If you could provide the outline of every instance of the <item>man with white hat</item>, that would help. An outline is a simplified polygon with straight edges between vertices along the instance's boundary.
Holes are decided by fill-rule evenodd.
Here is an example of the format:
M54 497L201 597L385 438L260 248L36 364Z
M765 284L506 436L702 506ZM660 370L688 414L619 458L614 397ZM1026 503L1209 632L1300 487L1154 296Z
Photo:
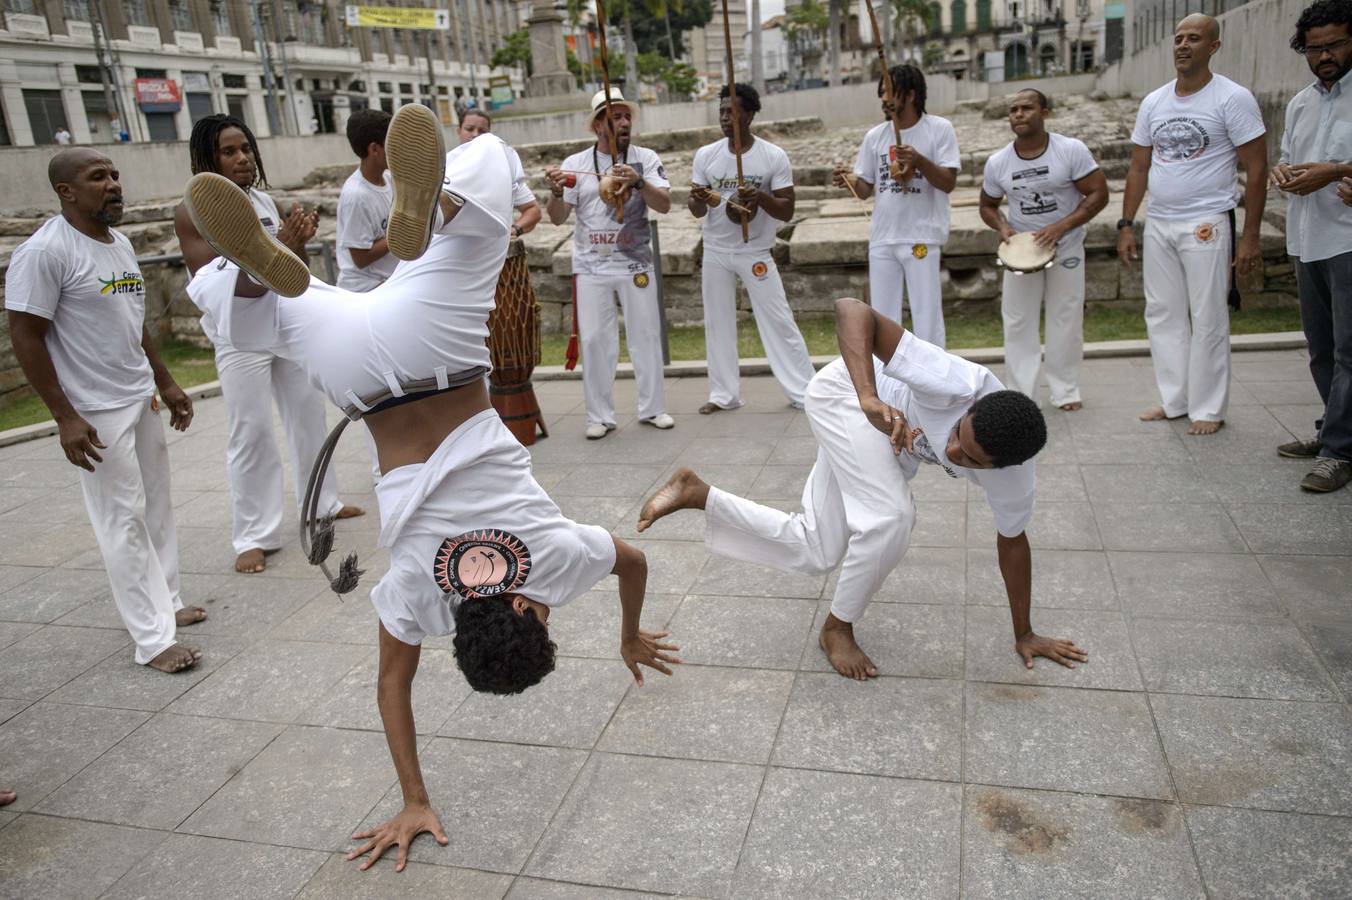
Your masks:
M665 410L659 307L653 270L656 261L650 239L648 209L664 214L670 210L669 182L660 159L653 150L630 144L635 106L612 87L608 105L605 90L593 96L590 129L598 136L594 145L545 170L552 192L546 208L551 222L561 226L577 208L573 255L575 314L585 362L583 375L588 439L601 439L616 427L612 390L619 350L615 295L623 311L627 344L638 387L639 421L660 429L673 428L674 420ZM603 179L609 196L601 197Z

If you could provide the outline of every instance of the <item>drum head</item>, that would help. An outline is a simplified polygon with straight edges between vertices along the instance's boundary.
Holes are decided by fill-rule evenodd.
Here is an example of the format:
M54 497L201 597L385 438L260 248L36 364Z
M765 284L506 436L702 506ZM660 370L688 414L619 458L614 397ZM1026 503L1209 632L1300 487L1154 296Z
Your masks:
M1009 240L1000 244L997 253L1000 263L1012 271L1026 273L1038 272L1053 265L1055 260L1055 248L1040 248L1036 243L1032 232L1014 234Z

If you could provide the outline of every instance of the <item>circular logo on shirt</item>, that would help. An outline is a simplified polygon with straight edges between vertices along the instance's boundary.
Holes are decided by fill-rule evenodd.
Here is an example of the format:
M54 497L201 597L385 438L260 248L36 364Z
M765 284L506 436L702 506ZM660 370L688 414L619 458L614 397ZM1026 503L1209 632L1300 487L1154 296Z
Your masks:
M1194 234L1198 241L1205 243L1211 241L1214 236L1214 230L1211 224L1205 223L1195 227Z
M507 532L498 530L480 530L445 539L436 552L433 571L434 579L443 592L457 594L466 598L490 597L515 590L526 582L531 566L531 556L528 548L519 538Z
M633 275L633 282L635 286L641 289L647 287L650 280L648 274L645 272L641 272Z
M1080 257L1067 257L1061 261L1061 267L1068 269L1073 269L1079 266L1081 262Z
M759 279L763 279L767 274L768 268L764 262L758 261L753 264L751 269L752 275Z
M918 259L923 259L927 257L928 253L928 249L926 244L915 244L912 250L913 256Z
M1201 156L1209 146L1210 138L1204 127L1194 119L1186 117L1175 117L1167 120L1156 127L1151 136L1155 157L1163 162L1181 162L1195 159Z

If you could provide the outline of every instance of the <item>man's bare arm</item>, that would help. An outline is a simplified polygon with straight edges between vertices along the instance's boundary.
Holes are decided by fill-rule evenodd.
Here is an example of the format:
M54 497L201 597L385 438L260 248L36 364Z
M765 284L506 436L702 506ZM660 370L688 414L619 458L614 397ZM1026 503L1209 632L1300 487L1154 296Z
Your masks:
M351 257L355 265L359 268L365 269L387 255L389 251L387 238L383 236L374 241L369 248L348 248Z
M106 448L99 440L96 430L75 410L62 388L45 342L45 338L52 324L50 320L34 314L8 310L7 319L15 355L28 382L47 407L58 427L60 444L66 457L72 464L89 471L94 471L94 462L102 462L102 457L96 450Z
M1145 195L1151 163L1153 148L1134 145L1125 185L1121 219L1134 220L1141 202ZM1125 267L1129 267L1132 261L1140 258L1133 228L1125 227L1118 232L1117 250L1120 264Z
M1238 161L1245 171L1244 207L1245 211L1243 230L1236 253L1235 264L1238 272L1247 272L1255 269L1261 260L1260 234L1268 184L1266 145L1264 137L1260 136L1236 148Z
M523 235L533 230L543 217L538 202L532 202L516 207L517 214L513 223Z
M171 414L170 424L175 430L184 431L188 428L193 417L193 406L191 400L178 385L161 359L147 327L143 322L141 346L151 367L155 383L161 397Z
M646 592L647 566L646 557L640 550L617 538L613 538L616 554L616 561L612 571L619 579L619 597L622 609L621 638L621 656L640 687L644 684L640 663L668 675L672 672L666 663L679 664L682 660L669 654L680 649L676 645L660 642L667 637L668 632L651 632L641 628L641 614Z
M1088 662L1088 653L1068 640L1043 637L1034 632L1031 623L1031 609L1032 571L1031 548L1025 531L1012 538L997 533L997 550L999 566L1006 588L1015 638L1015 648L1027 668L1033 668L1033 659L1041 655L1069 668L1074 668L1076 662Z
M1108 186L1106 177L1100 168L1073 183L1083 197L1075 208L1063 218L1039 230L1036 234L1036 243L1045 248L1053 248L1065 234L1078 227L1086 224L1106 206L1108 201Z
M979 215L984 223L999 233L1002 241L1006 240L1015 233L1012 227L1001 210L1002 198L992 197L982 189L979 200Z
M895 454L912 450L914 435L904 414L899 410L883 402L878 396L872 357L876 356L885 362L890 361L896 352L904 332L900 325L855 299L843 298L836 301L836 325L838 344L864 414L872 425L887 436Z

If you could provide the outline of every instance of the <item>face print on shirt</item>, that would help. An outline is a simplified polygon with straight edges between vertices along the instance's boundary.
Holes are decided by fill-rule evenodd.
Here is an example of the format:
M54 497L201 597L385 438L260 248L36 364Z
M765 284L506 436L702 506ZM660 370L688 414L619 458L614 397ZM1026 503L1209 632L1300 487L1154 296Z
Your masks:
M531 555L528 547L516 536L502 530L478 530L444 540L437 550L433 564L433 577L443 592L466 598L489 597L516 590L526 583L531 567Z
M1034 216L1055 213L1058 209L1058 204L1055 194L1049 190L1049 167L1045 165L1027 166L1013 173L1011 179L1010 197L1012 203L1018 203L1021 215Z
M1190 117L1173 117L1162 122L1152 131L1151 138L1155 159L1163 163L1180 162L1197 159L1203 155L1210 144L1210 137L1203 124Z

